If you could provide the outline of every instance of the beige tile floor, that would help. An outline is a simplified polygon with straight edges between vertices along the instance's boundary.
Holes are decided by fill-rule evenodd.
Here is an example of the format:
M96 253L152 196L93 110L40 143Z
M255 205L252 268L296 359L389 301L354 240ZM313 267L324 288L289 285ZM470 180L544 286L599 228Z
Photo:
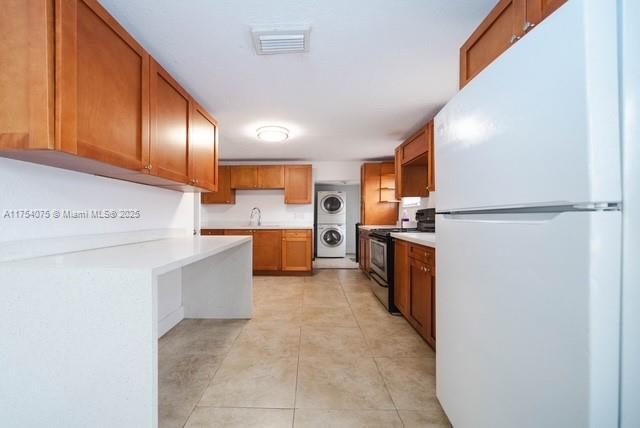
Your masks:
M254 277L254 318L250 320L184 320L159 341L159 419L161 427L378 427L450 427L449 423L435 397L435 354L402 318L389 315L371 293L365 277L357 270L319 269L312 277Z

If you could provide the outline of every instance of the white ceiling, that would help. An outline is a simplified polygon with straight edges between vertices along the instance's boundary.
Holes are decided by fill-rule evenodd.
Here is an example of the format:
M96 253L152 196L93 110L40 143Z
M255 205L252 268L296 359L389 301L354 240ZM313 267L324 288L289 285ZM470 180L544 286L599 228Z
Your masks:
M392 156L394 147L432 117L457 89L459 47L495 4L496 0L101 0L101 2L135 38L220 121L220 147L222 159L339 160L373 159ZM311 28L309 53L258 56L253 47L250 30L252 25L308 24ZM255 140L255 128L266 124L283 125L291 129L290 139L286 143L268 144Z

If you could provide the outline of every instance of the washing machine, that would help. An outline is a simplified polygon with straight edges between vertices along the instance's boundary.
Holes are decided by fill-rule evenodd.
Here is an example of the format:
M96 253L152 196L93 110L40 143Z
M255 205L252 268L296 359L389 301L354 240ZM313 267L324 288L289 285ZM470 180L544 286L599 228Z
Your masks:
M346 256L346 243L345 224L319 224L317 227L317 257L335 257L337 258Z
M346 195L344 192L332 191L319 191L317 195L317 224L346 224Z

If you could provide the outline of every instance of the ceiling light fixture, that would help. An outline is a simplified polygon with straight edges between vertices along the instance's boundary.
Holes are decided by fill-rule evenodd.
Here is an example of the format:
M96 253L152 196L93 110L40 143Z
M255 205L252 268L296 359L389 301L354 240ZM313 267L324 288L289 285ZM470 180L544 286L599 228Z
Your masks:
M287 140L289 135L289 129L279 126L264 126L256 129L257 139L268 142L281 142Z

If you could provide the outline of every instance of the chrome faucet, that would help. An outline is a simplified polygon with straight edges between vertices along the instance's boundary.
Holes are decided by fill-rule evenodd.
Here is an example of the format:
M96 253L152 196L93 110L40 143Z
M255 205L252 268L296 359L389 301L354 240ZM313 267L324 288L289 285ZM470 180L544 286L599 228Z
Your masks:
M250 216L249 225L252 225L253 223L254 215L257 211L258 218L258 221L257 225L260 226L261 226L261 212L260 208L256 207L252 208Z

